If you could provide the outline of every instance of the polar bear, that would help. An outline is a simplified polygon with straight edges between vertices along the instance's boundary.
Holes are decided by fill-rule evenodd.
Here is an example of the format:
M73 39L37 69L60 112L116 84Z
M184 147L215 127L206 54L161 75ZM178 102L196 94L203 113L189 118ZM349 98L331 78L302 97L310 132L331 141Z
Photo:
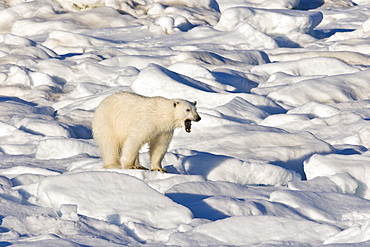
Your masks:
M161 162L167 150L173 135L174 129L184 127L187 132L191 132L191 121L197 122L201 120L196 108L196 102L193 103L182 99L169 99L162 97L147 97L133 93L127 92L121 92L112 95L103 100L99 105L95 111L92 124L93 135L101 151L105 168L146 169L139 164L139 151L145 143L149 143L150 157L150 163L151 170L165 172L167 171L161 166Z

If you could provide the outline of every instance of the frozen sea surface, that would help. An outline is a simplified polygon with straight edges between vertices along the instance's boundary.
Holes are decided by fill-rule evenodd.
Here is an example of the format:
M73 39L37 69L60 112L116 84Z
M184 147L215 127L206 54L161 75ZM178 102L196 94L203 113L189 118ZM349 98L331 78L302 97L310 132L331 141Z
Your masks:
M0 2L0 246L259 246L357 246L370 246L370 70L370 0L328 0L324 1L296 0L141 0L137 1L117 0L8 0ZM193 124L191 134L178 129L162 162L168 174L141 170L104 170L99 150L91 135L91 121L95 108L106 97L119 91L129 91L148 96L159 96L197 101L202 121ZM149 167L149 151L144 146L139 155L143 166Z

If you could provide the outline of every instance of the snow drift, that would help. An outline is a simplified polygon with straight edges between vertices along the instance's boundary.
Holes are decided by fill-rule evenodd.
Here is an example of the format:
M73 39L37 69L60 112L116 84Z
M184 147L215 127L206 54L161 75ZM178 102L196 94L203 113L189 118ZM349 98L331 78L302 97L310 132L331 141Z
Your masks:
M0 2L0 246L231 246L366 246L370 245L369 182L370 115L369 56L370 13L368 1L244 0L145 0L135 1L75 0L71 1L49 0L18 1L9 0ZM104 170L99 150L91 134L91 121L95 109L105 97L121 91L128 91L149 96L161 96L196 101L202 120L193 124L191 134L178 129L162 162L168 174L141 170ZM146 167L150 166L148 147L140 149L140 163Z

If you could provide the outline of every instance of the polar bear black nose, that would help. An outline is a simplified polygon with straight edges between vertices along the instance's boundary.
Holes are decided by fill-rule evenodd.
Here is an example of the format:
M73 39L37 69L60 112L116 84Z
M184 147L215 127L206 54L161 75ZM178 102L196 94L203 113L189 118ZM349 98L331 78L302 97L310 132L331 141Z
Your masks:
M200 116L196 116L198 117L194 120L197 122L201 120L201 117Z

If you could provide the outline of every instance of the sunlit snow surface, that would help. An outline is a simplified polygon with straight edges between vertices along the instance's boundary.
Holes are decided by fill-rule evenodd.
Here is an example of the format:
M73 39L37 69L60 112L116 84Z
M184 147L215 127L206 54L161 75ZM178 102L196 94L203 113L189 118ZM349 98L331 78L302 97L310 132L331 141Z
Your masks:
M8 0L0 2L0 246L229 246L370 246L370 102L370 1L364 0L273 0L37 0L33 1ZM119 91L130 91L149 96L161 96L196 101L202 120L193 124L191 134L178 129L163 162L168 174L139 170L104 170L99 151L91 134L91 122L95 107L106 97ZM148 149L144 147L140 154L141 165L149 167Z

